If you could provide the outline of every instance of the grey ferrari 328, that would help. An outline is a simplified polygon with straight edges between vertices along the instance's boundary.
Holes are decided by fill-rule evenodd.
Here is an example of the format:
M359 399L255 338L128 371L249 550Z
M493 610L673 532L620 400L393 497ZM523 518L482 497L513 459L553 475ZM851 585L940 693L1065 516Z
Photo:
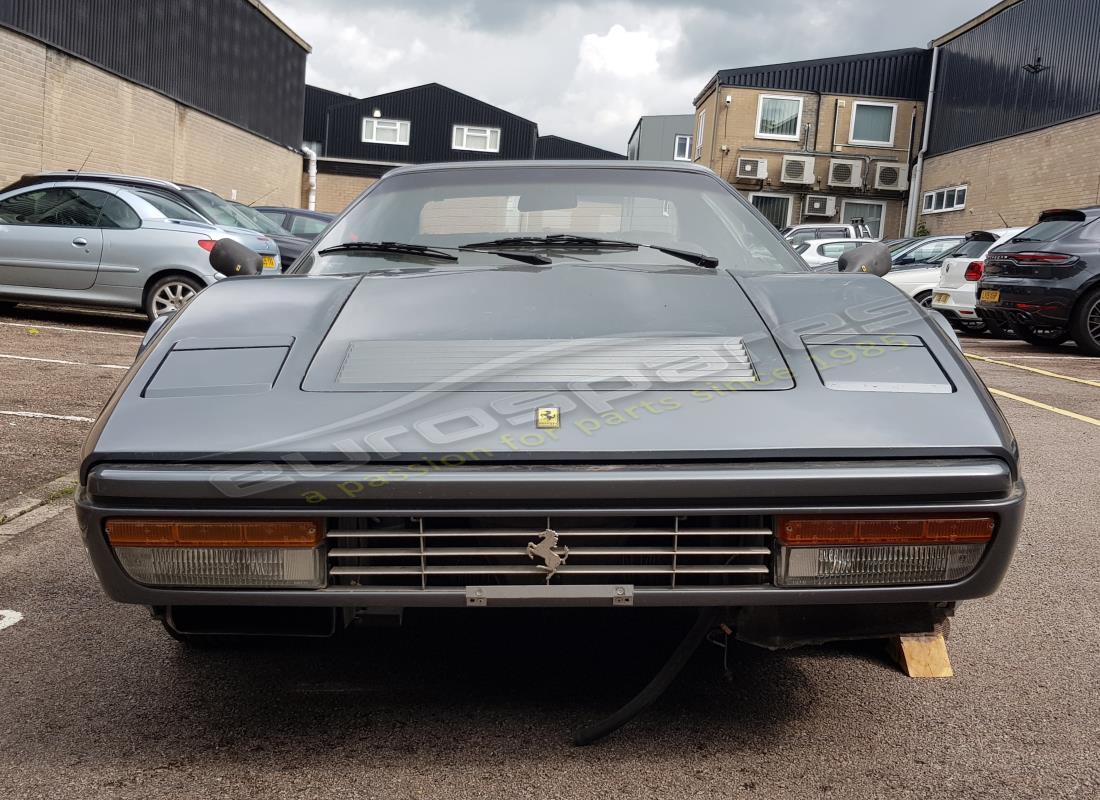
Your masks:
M149 606L174 635L332 633L361 611L436 606L682 606L721 610L737 637L766 646L933 631L961 601L992 594L1009 568L1025 504L1016 443L994 401L967 363L950 328L879 277L890 265L884 246L870 243L846 254L842 274L812 273L759 213L711 171L691 166L613 162L484 162L408 167L389 172L344 212L283 277L252 279L256 258L228 239L215 246L210 263L228 276L152 327L135 362L94 426L83 453L78 509L87 548L105 591L117 601Z

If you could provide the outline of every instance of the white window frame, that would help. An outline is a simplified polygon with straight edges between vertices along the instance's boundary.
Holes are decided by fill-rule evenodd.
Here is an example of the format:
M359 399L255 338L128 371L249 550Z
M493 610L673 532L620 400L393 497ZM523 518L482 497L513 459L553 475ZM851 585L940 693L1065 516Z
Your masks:
M411 128L411 123L406 120L387 119L365 115L362 119L361 128L361 142L397 146L408 146ZM385 141L375 138L379 123L390 129L397 127L397 141ZM369 120L372 124L372 135L369 139L366 134L366 124ZM403 141L401 135L404 131Z
M850 121L848 142L852 145L893 148L895 139L898 107L895 103L878 102L872 101L858 100L853 102L853 106ZM859 106L886 107L892 110L889 141L858 140L854 136L854 127Z
M706 116L706 109L701 109L698 115L697 120L695 147L695 159L701 158L704 137Z
M755 138L762 139L786 141L793 141L797 142L801 140L801 124L804 98L801 96L769 94L761 94L758 98L758 105L755 129ZM781 134L762 133L761 128L763 103L767 99L797 101L798 105L797 121L795 134L791 135Z
M679 161L692 161L692 135L677 134L674 138L674 150L673 159ZM686 142L683 156L679 155L680 145L681 141Z
M453 125L451 143L452 149L466 151L492 153L500 153L501 129L495 127L472 125ZM465 146L466 141L471 131L485 136L487 144L486 148ZM496 133L497 143L495 149L489 145L494 131ZM455 144L456 136L460 130L462 134L462 145Z
M923 194L921 215L944 213L966 209L966 201L969 196L969 184L950 186L928 191ZM949 191L954 193L954 202L952 206L941 206L941 208L935 208L935 202L938 196L946 201L946 195ZM957 200L959 189L965 193L963 201L960 205Z
M840 224L852 225L854 223L845 222L845 207L849 204L876 205L880 207L882 211L880 218L880 226L877 238L881 240L884 236L884 229L888 207L888 203L884 201L879 201L863 198L841 198L840 219ZM863 225L868 225L865 221Z
M765 197L784 198L788 200L788 206L787 219L782 227L791 227L795 203L795 195L782 193L768 192L749 192L748 197L749 203L752 204L752 199L758 196Z

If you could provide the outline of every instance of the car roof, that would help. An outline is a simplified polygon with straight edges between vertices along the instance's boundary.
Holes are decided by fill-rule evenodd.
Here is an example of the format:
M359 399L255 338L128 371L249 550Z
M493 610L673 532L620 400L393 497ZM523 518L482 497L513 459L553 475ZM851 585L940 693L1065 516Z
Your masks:
M804 240L799 244L808 244L815 245L829 243L844 243L848 242L867 243L873 242L875 240L862 239L851 237L842 237L838 238L825 238Z
M335 214L328 212L290 207L259 205L251 206L258 211L267 211L280 212L315 217L321 219L329 220L333 218Z
M91 179L83 179L79 180L65 180L43 181L10 189L4 194L16 192L28 192L50 188L76 188L93 189L106 192L111 194L115 194L126 189L124 185Z
M401 166L389 171L382 176L381 180L393 175L446 170L485 170L509 168L539 168L572 169L585 168L602 169L611 168L625 170L653 170L691 172L713 176L717 174L712 170L703 166L685 162L613 160L544 160L532 159L530 160L495 160L460 162L442 162Z
M141 176L134 176L115 173L78 172L69 170L70 171L49 171L31 174L25 177L49 179L53 178L60 181L94 180L117 183L128 183L143 184L177 190L181 188L178 184L166 180Z

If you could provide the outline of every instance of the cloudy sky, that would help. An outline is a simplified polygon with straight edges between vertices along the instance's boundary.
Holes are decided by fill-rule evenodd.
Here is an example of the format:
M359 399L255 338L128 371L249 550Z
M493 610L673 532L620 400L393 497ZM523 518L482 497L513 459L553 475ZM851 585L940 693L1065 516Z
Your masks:
M267 5L314 47L307 66L307 82L360 97L436 81L538 122L541 134L557 134L623 153L634 123L643 114L691 113L691 100L717 69L922 45L992 5L994 0L648 0L602 2L502 0L267 0Z

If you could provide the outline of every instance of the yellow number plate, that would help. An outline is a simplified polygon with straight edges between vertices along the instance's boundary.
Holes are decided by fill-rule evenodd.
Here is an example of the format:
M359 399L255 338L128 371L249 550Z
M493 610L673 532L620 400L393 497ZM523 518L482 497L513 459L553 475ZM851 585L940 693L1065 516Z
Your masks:
M999 290L991 290L987 289L981 291L980 298L980 302L994 303L998 303L1000 294Z
M933 298L933 303L947 303L949 300L949 295L945 293L936 293Z
M263 269L275 269L276 266L275 261L275 257L270 255L262 255L262 263Z

